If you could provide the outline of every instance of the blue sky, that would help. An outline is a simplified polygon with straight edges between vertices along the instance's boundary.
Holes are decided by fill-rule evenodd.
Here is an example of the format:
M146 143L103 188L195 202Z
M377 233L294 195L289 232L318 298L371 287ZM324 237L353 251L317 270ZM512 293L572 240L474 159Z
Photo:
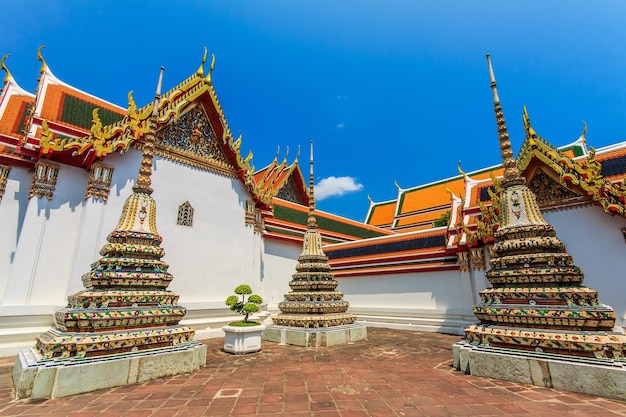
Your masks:
M363 221L369 205L367 194L376 202L397 198L396 182L404 189L455 175L459 159L465 172L500 163L485 53L491 53L501 99L515 152L523 141L522 106L527 105L534 128L557 147L574 141L582 131L582 118L588 123L588 144L599 147L626 140L626 1L539 1L335 1L127 1L3 1L0 19L0 54L11 53L6 63L19 84L30 91L36 87L39 65L36 59L36 48L45 43L44 57L55 75L69 84L126 107L128 90L134 90L137 103L143 105L152 99L160 65L166 66L164 88L170 88L194 72L201 61L204 46L217 56L213 81L232 131L243 133L243 153L252 148L257 169L271 163L279 145L282 159L288 146L290 162L302 145L301 161L308 159L308 141L315 140L316 181L354 189L343 195L319 199L318 208Z

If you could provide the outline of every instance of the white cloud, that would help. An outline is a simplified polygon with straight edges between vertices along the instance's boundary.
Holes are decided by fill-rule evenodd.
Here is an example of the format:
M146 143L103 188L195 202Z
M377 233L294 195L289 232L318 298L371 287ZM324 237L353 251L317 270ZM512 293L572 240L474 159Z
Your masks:
M341 129L345 127L345 124L342 122L340 122L336 127L339 129Z
M340 177L330 176L319 181L315 186L315 196L317 200L322 200L334 196L341 196L348 193L359 191L363 189L363 185L357 182L355 178L346 176Z

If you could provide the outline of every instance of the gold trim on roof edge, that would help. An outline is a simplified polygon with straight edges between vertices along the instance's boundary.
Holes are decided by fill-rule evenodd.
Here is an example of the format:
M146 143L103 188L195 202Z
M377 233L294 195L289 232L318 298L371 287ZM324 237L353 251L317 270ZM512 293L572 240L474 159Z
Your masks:
M618 214L626 218L626 186L623 179L619 184L613 184L601 175L601 165L595 158L595 149L591 146L587 157L579 162L573 160L536 133L531 124L525 107L524 109L524 127L527 134L516 159L520 171L525 171L533 157L544 163L558 175L558 180L564 187L568 188L572 185L579 186L591 197L592 201L601 206L605 213L612 215Z
M213 85L211 77L215 64L214 54L208 74L204 77L204 64L206 60L206 50L201 63L196 72L164 94L158 104L156 120L159 129L172 120L176 120L194 101L205 93L209 94L210 99L217 113L222 130L222 144L227 145L236 162L236 166L225 166L197 158L183 151L179 152L171 149L157 148L156 152L160 156L195 167L223 174L232 177L239 175L247 188L262 202L269 205L271 201L272 195L260 195L253 176L252 151L244 158L241 154L241 136L234 140ZM147 104L138 110L130 91L128 113L121 121L103 127L95 109L92 126L89 136L78 138L57 137L48 128L40 147L40 156L49 156L54 152L60 152L74 149L74 155L79 155L89 151L94 152L96 158L101 158L115 151L125 152L134 143L135 148L141 149L141 139L148 129L148 121L153 111L154 101ZM43 71L46 67L45 61L41 58Z

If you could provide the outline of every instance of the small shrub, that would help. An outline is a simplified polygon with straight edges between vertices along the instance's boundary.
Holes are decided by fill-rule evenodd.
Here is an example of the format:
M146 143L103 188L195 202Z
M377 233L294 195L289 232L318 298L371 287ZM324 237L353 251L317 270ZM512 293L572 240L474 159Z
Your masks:
M259 305L264 301L259 295L253 294L250 285L239 285L234 291L236 295L231 295L226 299L225 304L229 306L230 310L242 315L244 315L244 319L240 322L231 323L231 325L246 326L259 324L255 322L249 322L248 319L249 315L259 311Z

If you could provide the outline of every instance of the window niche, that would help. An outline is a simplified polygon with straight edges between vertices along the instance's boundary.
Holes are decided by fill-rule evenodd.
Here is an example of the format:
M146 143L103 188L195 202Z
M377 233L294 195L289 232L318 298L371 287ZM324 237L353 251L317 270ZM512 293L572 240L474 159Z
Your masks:
M193 224L193 218L194 210L190 203L187 201L179 206L178 212L177 225L187 226L191 227Z

